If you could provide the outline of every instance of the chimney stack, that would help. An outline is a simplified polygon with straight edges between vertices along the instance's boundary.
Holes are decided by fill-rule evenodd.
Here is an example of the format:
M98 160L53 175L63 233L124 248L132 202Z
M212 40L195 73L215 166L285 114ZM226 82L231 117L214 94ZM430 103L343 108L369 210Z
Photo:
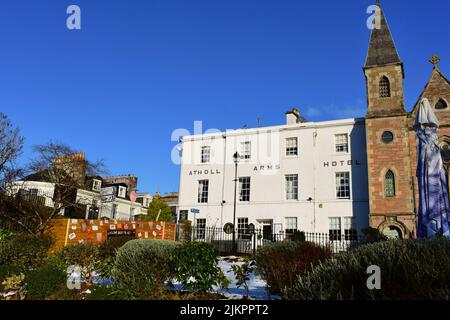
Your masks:
M297 108L293 108L292 110L286 113L286 124L288 125L292 125L306 122L306 120L301 116L300 112Z

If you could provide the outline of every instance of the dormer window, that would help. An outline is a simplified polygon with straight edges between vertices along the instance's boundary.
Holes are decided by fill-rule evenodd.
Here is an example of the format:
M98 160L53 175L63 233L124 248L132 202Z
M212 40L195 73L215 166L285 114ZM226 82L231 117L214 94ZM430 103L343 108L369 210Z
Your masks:
M448 107L446 103L443 99L438 99L440 100L436 103L435 108L436 110L440 110L445 109Z
M379 93L381 98L386 98L391 97L391 92L390 83L389 79L385 76L384 76L380 79L379 86Z
M127 197L126 196L126 194L127 188L122 186L119 186L118 189L118 197L123 198Z
M102 184L101 180L94 179L92 185L92 190L95 191L100 191L101 189L101 184Z

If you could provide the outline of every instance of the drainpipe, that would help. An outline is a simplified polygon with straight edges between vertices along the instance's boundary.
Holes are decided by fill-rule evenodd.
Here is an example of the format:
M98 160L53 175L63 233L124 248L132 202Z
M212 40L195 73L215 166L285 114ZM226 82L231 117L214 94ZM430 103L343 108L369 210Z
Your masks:
M313 206L313 232L316 232L316 197L317 199L316 190L316 165L317 161L316 152L316 143L317 135L318 135L317 131L314 131L313 134L313 198L312 202Z

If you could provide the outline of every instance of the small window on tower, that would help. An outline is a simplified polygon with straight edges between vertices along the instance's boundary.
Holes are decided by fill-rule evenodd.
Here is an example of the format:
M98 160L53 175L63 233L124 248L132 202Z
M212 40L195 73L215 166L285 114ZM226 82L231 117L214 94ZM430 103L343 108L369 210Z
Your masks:
M388 197L395 197L396 193L395 188L395 178L394 173L390 170L388 170L385 177L385 196Z
M384 76L380 79L379 88L380 97L383 98L391 97L390 83L389 79L385 76Z
M394 138L394 137L393 133L389 131L385 131L385 133L384 131L381 138L384 143L388 144L392 142Z
M436 103L435 108L435 109L439 110L446 109L448 107L446 103L443 99L441 99Z

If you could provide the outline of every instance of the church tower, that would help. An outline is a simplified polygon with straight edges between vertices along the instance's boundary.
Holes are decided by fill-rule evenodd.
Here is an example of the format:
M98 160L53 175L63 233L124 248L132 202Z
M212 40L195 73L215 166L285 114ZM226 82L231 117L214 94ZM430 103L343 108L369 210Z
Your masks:
M377 2L376 22L372 30L366 62L363 69L366 77L367 101L366 127L370 210L369 219L371 227L378 229L386 235L407 238L414 232L415 220L414 196L412 183L414 174L411 170L410 143L408 132L408 114L405 109L403 84L404 76L404 68L397 51L385 16L378 0Z

